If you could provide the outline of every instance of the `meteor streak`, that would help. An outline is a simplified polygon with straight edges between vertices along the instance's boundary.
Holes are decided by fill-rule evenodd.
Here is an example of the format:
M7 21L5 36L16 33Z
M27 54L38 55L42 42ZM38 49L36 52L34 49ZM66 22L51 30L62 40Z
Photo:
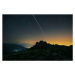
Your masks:
M38 25L46 41L46 37L40 25L34 15L33 16L33 17Z

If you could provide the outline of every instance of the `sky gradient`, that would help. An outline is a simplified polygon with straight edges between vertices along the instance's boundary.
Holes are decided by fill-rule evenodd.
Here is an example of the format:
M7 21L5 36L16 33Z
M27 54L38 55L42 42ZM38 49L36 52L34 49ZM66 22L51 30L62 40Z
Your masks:
M34 18L33 16L33 15L29 15L25 14L27 15L3 15L3 43L15 43L26 44L28 45L29 43L29 47L33 45L37 42L41 40L43 40L47 42L47 43L54 44L65 45L70 46L68 45L73 45L73 31L72 29L73 25L72 21L73 23L73 17L70 13L70 15L45 15L47 14L41 15L34 15ZM40 26L40 27L38 25L36 21L37 20ZM34 19L35 16L36 20ZM41 27L41 29L39 28ZM40 30L42 29L42 31ZM41 32L43 31L43 33ZM44 35L42 34L44 33ZM45 35L45 37L43 36Z

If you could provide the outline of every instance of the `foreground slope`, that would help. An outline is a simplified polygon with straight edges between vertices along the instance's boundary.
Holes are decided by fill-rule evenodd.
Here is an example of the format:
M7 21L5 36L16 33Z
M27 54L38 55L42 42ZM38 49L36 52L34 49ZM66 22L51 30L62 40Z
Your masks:
M32 47L29 49L28 50L19 52L6 55L3 55L3 60L53 60L51 61L56 60L72 60L73 58L73 54L72 47L74 46L70 45L72 46L67 46L53 45L49 44L43 41L39 41L41 42L36 42L36 44Z

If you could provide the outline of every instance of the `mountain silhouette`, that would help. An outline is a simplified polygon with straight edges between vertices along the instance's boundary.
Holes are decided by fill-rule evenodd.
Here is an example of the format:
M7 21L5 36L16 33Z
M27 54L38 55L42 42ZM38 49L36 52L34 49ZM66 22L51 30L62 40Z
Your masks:
M20 45L16 44L7 43L3 43L3 54L8 54L13 52L17 52L23 50L25 50L28 49Z
M36 42L36 44L32 47L29 49L24 51L18 52L14 54L7 55L3 57L3 60L51 60L49 61L53 60L51 61L56 60L72 60L73 58L73 53L72 48L73 50L73 45L69 46L59 45L55 44L57 45L52 45L47 43L44 41L38 41L40 42Z
M30 48L35 49L45 49L50 48L48 47L52 44L48 44L44 41L39 41L41 42L36 42L36 44L32 47Z

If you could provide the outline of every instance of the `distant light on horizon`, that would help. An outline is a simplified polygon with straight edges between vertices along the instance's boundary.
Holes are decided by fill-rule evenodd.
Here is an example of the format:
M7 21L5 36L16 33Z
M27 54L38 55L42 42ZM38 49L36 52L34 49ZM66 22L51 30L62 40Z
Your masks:
M18 52L20 50L15 49L14 52Z
M46 15L48 14L44 15L37 15L39 14L35 15L36 18L38 22L35 21L35 20L32 15L3 15L3 43L21 43L24 47L29 48L33 46L34 44L35 46L35 43L41 40L45 41L44 40L48 43L53 44L63 45L70 46L68 45L73 45L73 31L72 33L73 27L73 16L72 14L54 15L48 15L50 14ZM42 34L44 33L46 37L46 41L45 38ZM37 23L38 23L40 23L38 24L37 26ZM39 27L39 25L40 24L41 25ZM40 27L41 27L42 28L38 28Z

